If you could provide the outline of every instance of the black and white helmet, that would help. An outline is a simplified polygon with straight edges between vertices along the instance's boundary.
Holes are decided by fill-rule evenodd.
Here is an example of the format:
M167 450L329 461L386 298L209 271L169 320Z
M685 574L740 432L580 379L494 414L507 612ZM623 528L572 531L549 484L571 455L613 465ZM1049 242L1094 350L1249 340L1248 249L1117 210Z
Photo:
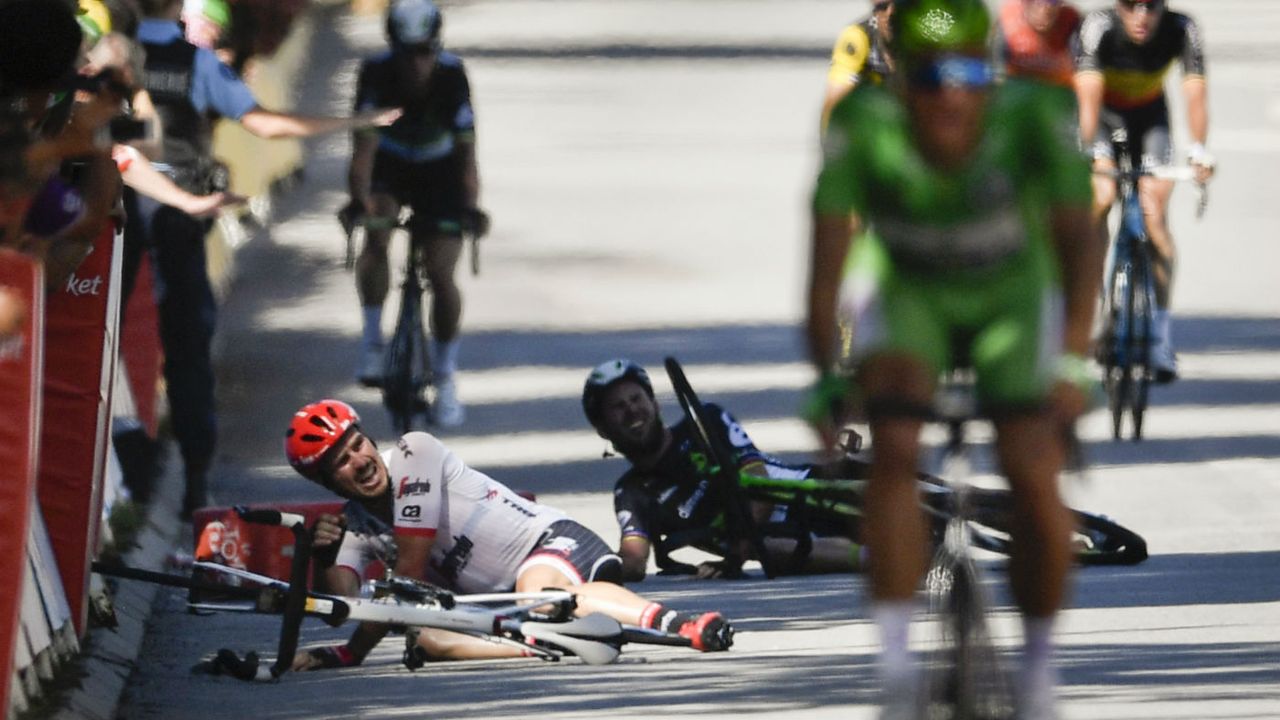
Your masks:
M387 35L393 49L427 46L438 49L441 42L440 35L442 24L442 16L435 4L429 0L393 0L387 14L386 27Z
M604 362L592 369L585 382L582 397L583 410L589 422L595 427L599 426L601 403L605 391L615 383L624 380L630 380L639 384L652 399L654 395L652 383L646 371L639 365L627 359L615 359Z

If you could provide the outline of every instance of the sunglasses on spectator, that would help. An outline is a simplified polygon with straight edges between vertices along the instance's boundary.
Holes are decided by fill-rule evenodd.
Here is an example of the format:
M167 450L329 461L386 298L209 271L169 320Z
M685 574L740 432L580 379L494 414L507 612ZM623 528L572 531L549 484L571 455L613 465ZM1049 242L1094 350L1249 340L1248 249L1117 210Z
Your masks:
M962 56L950 56L935 60L914 70L909 74L908 81L913 88L928 90L934 90L944 88L977 89L989 87L994 81L994 73L989 63L981 58Z

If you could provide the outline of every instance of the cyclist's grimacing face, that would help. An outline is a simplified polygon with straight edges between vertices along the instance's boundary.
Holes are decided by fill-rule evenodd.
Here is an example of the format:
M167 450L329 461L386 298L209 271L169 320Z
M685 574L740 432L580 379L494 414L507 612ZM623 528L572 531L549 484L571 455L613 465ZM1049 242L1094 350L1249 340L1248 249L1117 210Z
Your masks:
M388 482L387 472L375 445L362 433L358 431L350 434L326 461L325 473L328 488L348 499L368 499L377 497L385 493Z
M607 388L602 396L600 418L602 435L613 444L618 451L625 455L654 450L662 445L663 429L658 406L641 385L630 380L620 380Z

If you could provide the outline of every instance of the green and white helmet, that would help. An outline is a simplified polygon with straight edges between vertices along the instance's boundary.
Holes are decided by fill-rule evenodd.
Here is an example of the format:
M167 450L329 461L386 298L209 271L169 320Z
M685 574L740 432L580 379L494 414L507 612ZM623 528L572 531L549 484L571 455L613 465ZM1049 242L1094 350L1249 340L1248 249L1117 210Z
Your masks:
M891 45L895 58L904 65L911 65L920 58L949 53L985 53L991 25L989 12L983 0L897 0L890 22L893 37Z

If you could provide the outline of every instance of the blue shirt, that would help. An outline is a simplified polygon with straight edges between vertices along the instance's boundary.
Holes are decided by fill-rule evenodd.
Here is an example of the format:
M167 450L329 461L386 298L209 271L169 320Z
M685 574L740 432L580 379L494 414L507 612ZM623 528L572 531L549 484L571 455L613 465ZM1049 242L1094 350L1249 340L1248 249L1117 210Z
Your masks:
M258 102L242 79L229 67L220 61L212 51L197 47L194 59L190 100L195 108L202 113L211 111L223 117L236 120L258 107ZM138 30L138 42L165 45L183 38L182 30L177 21L149 18L141 21Z

